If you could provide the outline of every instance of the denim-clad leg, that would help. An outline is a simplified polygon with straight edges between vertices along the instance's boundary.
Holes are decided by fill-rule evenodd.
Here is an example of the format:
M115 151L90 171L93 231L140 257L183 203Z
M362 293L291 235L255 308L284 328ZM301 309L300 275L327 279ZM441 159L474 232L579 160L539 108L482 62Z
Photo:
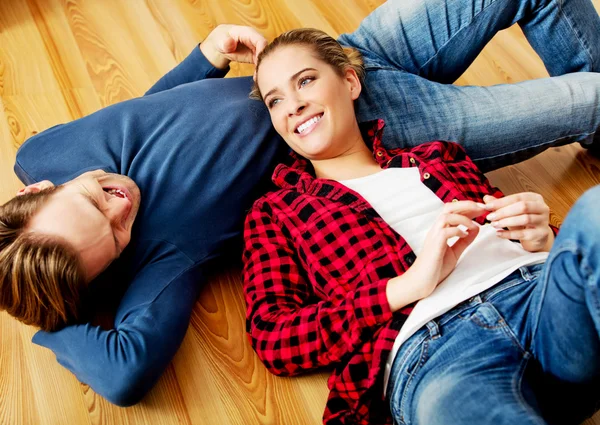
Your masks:
M361 120L383 117L388 124L383 142L389 146L413 146L425 141L437 139L458 141L464 145L470 155L484 171L526 159L550 147L576 141L591 144L600 123L600 32L600 19L590 0L428 0L422 1L390 0L366 18L355 32L339 37L341 43L356 47L363 53L368 72L357 110ZM531 44L542 58L551 75L575 73L566 77L543 79L516 84L487 87L456 87L448 84L462 74L485 45L499 31L515 23L519 23Z
M596 186L588 191L577 201L568 214L550 253L538 287L540 302L535 311L536 320L532 324L532 344L531 351L540 362L544 370L567 382L582 383L600 379L600 186Z
M526 377L526 368L532 360L531 354L524 350L511 329L493 305L493 300L509 292L531 293L530 287L534 287L535 275L524 268L512 274L495 287L455 308L434 321L430 322L402 346L395 360L388 385L388 397L392 414L397 424L426 425L510 425L545 424ZM536 273L541 273L541 266Z

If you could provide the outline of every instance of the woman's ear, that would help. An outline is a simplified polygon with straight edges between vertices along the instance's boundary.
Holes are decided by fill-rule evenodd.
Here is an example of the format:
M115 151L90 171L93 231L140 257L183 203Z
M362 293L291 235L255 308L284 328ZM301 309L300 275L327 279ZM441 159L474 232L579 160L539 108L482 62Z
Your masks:
M361 92L362 88L360 80L355 70L351 68L347 68L345 72L345 76L344 77L349 89L352 99L353 100L357 100Z
M31 193L38 193L43 190L54 187L54 184L48 180L44 180L37 183L29 185L21 189L17 192L16 196L20 196Z

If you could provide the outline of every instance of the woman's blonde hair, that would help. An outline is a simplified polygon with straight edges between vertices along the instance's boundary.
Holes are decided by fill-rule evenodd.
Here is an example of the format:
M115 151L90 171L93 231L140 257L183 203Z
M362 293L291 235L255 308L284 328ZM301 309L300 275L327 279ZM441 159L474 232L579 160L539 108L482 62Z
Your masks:
M310 28L301 28L284 32L267 45L257 58L256 73L258 73L261 62L270 54L280 47L292 45L302 45L311 48L318 58L331 66L342 77L346 70L350 68L354 70L361 81L364 76L364 66L362 56L359 51L353 48L341 46L336 40L321 30ZM262 100L262 95L255 80L249 97L256 100Z
M53 193L61 187L42 190L41 192L23 195L15 198L0 207L0 310L5 310L11 315L25 324L32 325L46 331L54 331L81 318L86 289L85 274L78 255L66 242L57 237L36 234L25 230L32 217L50 198Z

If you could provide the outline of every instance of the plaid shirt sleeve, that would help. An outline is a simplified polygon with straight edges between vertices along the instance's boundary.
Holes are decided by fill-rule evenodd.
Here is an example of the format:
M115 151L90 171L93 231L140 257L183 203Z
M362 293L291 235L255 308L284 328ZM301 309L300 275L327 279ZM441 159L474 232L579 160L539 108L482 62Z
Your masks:
M306 277L300 272L294 243L286 236L270 214L255 206L246 218L243 279L245 297L247 305L247 329L252 344L260 359L271 372L277 375L291 375L340 361L345 354L354 351L357 345L363 343L363 332L392 318L386 294L387 279L366 283L348 292L344 297L333 299L321 299L316 297Z

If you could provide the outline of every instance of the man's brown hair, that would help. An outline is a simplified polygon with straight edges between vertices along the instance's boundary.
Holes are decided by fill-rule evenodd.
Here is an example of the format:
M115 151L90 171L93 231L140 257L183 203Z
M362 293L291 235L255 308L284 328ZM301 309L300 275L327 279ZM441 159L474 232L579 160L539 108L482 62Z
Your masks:
M79 320L81 313L81 305L86 287L85 275L78 255L67 242L58 237L29 232L27 228L30 220L60 187L54 187L35 193L30 193L14 198L0 207L0 310L4 310L25 324L36 326L46 331L55 331L72 322Z

